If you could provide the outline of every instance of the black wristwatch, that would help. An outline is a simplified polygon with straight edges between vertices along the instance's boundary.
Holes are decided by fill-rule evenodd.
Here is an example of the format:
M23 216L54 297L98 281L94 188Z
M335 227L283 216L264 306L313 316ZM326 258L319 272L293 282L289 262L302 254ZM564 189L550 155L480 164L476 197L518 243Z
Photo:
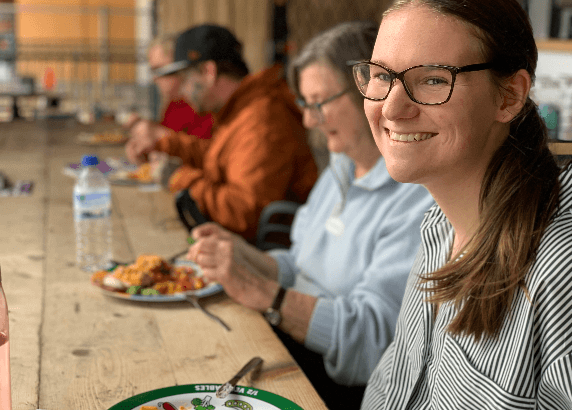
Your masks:
M273 327L277 327L282 321L282 317L280 312L280 308L284 299L286 292L286 288L280 287L271 307L266 310L263 314L265 318Z

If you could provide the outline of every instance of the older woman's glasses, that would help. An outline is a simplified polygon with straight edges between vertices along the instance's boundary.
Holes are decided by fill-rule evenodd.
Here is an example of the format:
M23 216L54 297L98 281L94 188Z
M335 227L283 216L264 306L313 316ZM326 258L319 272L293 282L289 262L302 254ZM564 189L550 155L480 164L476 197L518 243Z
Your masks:
M296 103L301 110L307 110L314 115L316 115L320 122L323 122L324 118L322 107L326 104L335 100L339 98L345 94L350 90L346 89L320 102L309 104L302 98L297 98Z
M401 81L409 98L416 103L424 105L439 105L448 102L452 94L457 73L478 71L492 68L492 63L473 64L461 67L438 65L422 65L411 67L399 73L379 64L368 61L359 62L353 61L347 63L353 66L354 79L361 94L367 99L375 101L382 101L387 98L397 78Z

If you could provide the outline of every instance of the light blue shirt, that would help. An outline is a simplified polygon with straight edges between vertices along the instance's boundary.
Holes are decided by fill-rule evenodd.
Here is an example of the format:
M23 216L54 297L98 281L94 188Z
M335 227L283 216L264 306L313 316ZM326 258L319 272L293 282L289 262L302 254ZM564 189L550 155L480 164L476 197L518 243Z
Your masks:
M364 385L393 337L397 318L408 275L420 244L420 227L424 214L434 203L428 192L420 185L398 183L391 178L382 157L366 175L355 180L353 160L343 154L331 154L330 166L325 169L311 192L307 203L298 210L291 232L292 245L289 250L274 250L269 253L278 262L280 283L302 293L318 297L305 340L306 348L323 355L326 371L333 380L342 385Z

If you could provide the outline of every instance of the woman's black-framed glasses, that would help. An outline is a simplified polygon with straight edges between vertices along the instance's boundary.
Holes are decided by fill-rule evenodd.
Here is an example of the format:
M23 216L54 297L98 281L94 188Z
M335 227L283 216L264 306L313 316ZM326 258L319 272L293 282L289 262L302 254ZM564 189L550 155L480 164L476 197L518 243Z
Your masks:
M361 94L367 99L374 101L382 101L386 99L397 79L401 81L409 98L416 103L424 105L439 105L448 102L452 94L457 74L465 72L478 71L493 68L493 63L472 64L460 67L441 65L422 65L411 67L401 72L397 72L381 65L370 61L352 61L347 63L353 66L354 79Z
M339 98L351 90L348 88L320 102L309 104L302 98L297 98L296 103L301 110L308 110L312 113L317 115L321 123L324 119L324 113L323 115L322 107L326 104L335 100Z

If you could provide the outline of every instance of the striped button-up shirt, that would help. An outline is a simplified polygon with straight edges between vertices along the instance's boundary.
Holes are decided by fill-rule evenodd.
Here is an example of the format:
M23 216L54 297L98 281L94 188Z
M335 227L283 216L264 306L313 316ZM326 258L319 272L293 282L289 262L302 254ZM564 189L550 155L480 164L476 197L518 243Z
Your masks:
M525 279L530 301L522 290L516 292L513 305L497 338L483 338L478 343L471 336L453 336L445 330L456 313L452 303L442 304L435 318L433 305L424 301L426 293L419 289L418 275L435 271L445 263L454 237L453 228L437 205L428 212L422 225L422 244L408 281L393 343L389 346L369 381L362 404L362 410L379 409L456 409L572 409L572 171L568 170L561 175L562 187L558 212L545 232L534 264Z

